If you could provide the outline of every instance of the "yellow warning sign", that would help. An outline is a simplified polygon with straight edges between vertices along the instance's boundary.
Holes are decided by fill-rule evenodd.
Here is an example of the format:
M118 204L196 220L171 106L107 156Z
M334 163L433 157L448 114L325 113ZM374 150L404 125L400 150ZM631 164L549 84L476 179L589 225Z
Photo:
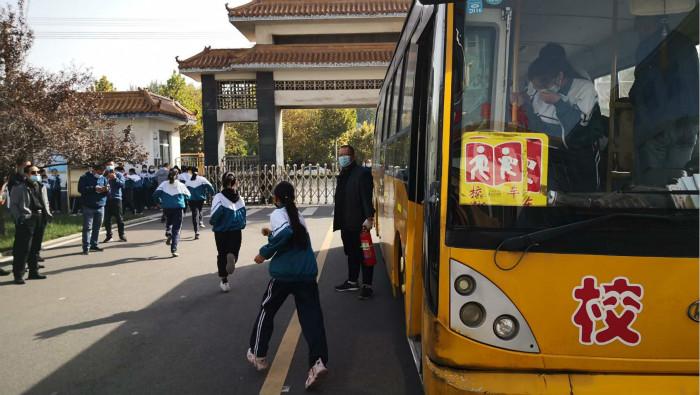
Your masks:
M460 205L529 206L547 206L547 199L548 138L547 134L530 133L481 132L467 132L462 135L460 174Z

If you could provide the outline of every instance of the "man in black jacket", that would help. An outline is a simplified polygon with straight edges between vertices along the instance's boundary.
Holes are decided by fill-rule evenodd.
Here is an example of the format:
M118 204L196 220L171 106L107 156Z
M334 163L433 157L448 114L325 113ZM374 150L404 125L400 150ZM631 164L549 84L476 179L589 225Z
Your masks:
M348 258L348 280L335 287L336 291L343 292L360 290L359 299L369 299L373 293L372 288L373 266L364 266L363 261L363 254L360 243L360 233L364 230L370 230L374 224L373 189L373 181L371 171L358 165L355 161L355 151L353 147L346 145L339 148L338 159L341 170L335 193L334 230L340 230L345 252ZM360 270L362 271L362 287L357 286Z

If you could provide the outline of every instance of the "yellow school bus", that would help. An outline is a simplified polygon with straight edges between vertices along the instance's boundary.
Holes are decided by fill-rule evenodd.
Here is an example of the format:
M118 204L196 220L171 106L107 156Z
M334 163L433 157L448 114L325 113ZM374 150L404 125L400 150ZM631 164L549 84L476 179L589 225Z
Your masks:
M698 237L698 0L463 0L413 3L382 88L376 119L376 147L373 165L378 243L396 295L404 300L406 336L428 394L698 394Z

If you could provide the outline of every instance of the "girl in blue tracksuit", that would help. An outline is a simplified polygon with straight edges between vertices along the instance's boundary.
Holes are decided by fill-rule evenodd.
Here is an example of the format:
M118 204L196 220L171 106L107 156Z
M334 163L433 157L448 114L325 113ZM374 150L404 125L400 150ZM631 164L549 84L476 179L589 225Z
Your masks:
M217 259L218 272L220 279L220 287L223 292L228 292L230 288L227 276L233 273L238 257L242 240L241 230L246 227L246 212L245 203L236 190L236 180L233 173L227 171L222 178L222 191L213 197L210 222L213 227L218 254Z
M318 272L317 264L306 225L294 202L294 187L288 182L280 182L273 191L275 204L278 208L271 214L270 221L271 227L263 230L263 234L268 237L268 243L261 248L255 262L259 264L271 258L269 269L271 279L264 294L259 313L252 331L247 359L258 371L268 368L266 357L268 346L272 333L274 316L283 303L290 294L294 295L299 319L304 337L309 347L309 370L305 386L307 390L318 385L319 380L327 374L328 351L316 277Z
M168 174L168 180L160 184L153 195L155 201L160 203L166 217L166 244L171 246L171 252L173 257L178 257L177 249L179 242L184 210L186 203L190 196L190 193L186 186L177 180L177 170L170 170Z
M216 193L210 182L204 177L198 175L198 169L192 166L191 171L192 175L187 179L185 184L191 194L191 196L188 203L192 213L192 221L195 234L195 239L199 239L199 229L204 227L202 220L202 210L204 202L208 196L212 196Z

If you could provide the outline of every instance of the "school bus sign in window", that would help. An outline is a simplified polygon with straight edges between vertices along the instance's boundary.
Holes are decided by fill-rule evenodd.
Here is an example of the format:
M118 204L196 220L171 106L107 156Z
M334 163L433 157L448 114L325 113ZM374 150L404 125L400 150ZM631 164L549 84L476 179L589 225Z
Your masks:
M467 132L462 135L460 198L460 204L465 205L528 206L547 206L547 186L548 138L546 134L529 133Z

